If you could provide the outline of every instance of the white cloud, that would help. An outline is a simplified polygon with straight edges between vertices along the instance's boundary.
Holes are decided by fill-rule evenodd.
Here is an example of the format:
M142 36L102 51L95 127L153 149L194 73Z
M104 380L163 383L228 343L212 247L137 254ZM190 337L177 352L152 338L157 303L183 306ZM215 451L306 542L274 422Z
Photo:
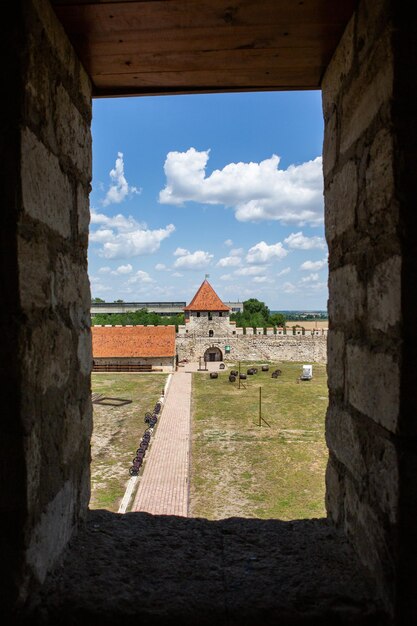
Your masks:
M326 245L324 239L318 236L308 237L304 236L302 232L296 232L298 233L293 233L287 237L284 241L288 246L289 248L296 249L308 250L313 249L325 249Z
M319 274L317 273L313 273L301 279L301 283L306 283L317 282L319 279Z
M282 287L282 291L286 293L294 293L298 291L298 288L294 284L290 282L286 282Z
M282 259L289 253L283 248L282 243L278 242L279 243L268 245L266 242L262 241L249 249L246 259L248 263L266 263L274 259Z
M188 250L184 248L178 247L173 254L175 255L173 256L183 256L187 254L189 254L189 252Z
M290 273L291 269L290 267L286 267L286 268L277 273L276 276L279 277L287 274Z
M230 250L229 255L230 256L241 256L243 253L243 248L234 248Z
M99 254L106 258L129 258L141 255L155 253L160 247L161 242L175 231L174 225L170 224L163 228L152 230L148 229L146 225L138 222L131 216L127 218L120 214L114 217L110 217L98 213L92 212L92 224L99 225L98 230L90 233L90 242L103 245Z
M99 268L98 272L99 271L101 273L107 273L111 272L111 267L107 266L106 266Z
M253 266L251 267L246 267L235 270L234 274L240 276L249 276L258 275L263 273L266 271L266 267L258 266Z
M115 274L126 274L130 273L133 269L132 265L131 264L127 264L125 265L121 265L112 273Z
M153 282L152 278L150 276L146 271L138 270L135 274L135 275L128 279L127 283L129 284L144 283L149 283Z
M277 220L288 223L317 225L323 222L323 192L322 159L318 157L311 161L298 165L291 165L285 170L279 168L280 157L275 155L258 163L230 163L221 170L216 170L206 177L206 168L209 158L209 150L199 152L192 147L185 152L168 152L164 166L166 185L159 195L159 201L164 204L181 205L188 201L233 207L237 220L244 221Z
M219 260L217 264L218 267L234 267L239 266L241 262L241 258L237 256L227 256L229 257L224 257Z
M158 271L162 271L167 269L166 265L162 263L159 263L155 265L155 269Z
M130 186L127 181L124 174L124 167L123 154L122 152L118 152L114 168L110 171L109 175L112 182L102 203L105 207L111 204L117 204L122 202L128 196L132 194L139 194L141 190L133 186Z
M310 285L309 288L315 291L322 291L327 290L328 286L327 287L327 283L323 282L317 282Z
M231 274L224 274L220 276L219 280L225 281L229 281L234 280L234 276Z
M184 249L177 249L175 253L178 257L175 262L174 265L175 268L186 269L190 270L197 269L203 269L208 266L211 262L213 255L207 252L200 250L198 250L192 253L189 251ZM177 252L180 250L181 253Z
M228 239L224 241L224 243L227 247L231 247L233 245L233 241L230 239Z
M179 277L179 278L183 277L183 274L179 272L173 272L172 275L174 277Z
M311 271L320 270L327 266L327 257L323 259L318 261L312 261L308 260L301 264L300 269L306 271Z
M256 283L271 283L274 281L264 276L254 276L252 280Z

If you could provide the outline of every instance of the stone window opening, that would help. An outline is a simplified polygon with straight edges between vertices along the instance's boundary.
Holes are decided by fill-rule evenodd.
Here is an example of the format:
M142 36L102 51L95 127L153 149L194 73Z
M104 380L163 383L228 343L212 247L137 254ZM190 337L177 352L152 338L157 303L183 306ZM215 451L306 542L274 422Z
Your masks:
M77 614L101 622L109 606L116 624L123 613L120 596L139 612L143 601L151 615L154 607L129 584L134 564L165 549L167 556L158 572L178 570L175 591L164 598L165 614L172 617L181 606L196 612L187 619L206 617L208 603L219 624L268 615L276 595L293 624L309 621L304 606L314 598L313 612L354 622L382 608L373 623L416 624L415 505L415 451L410 449L415 433L415 392L413 386L415 350L415 239L413 154L415 133L414 76L401 70L405 57L412 67L416 62L406 18L398 23L393 2L360 2L322 78L325 123L324 154L326 225L330 260L329 405L326 430L329 453L326 499L329 519L253 524L253 520L227 520L216 525L194 520L149 519L139 515L119 517L104 511L88 514L89 398L89 342L88 327L89 299L85 260L73 250L65 259L71 269L63 282L69 289L60 293L58 307L52 305L28 274L36 258L38 276L51 277L52 252L68 250L67 239L85 249L89 177L89 141L78 142L77 132L61 133L61 161L50 147L46 128L35 128L33 120L51 113L37 108L52 100L54 85L65 91L55 103L54 123L68 126L69 110L81 112L80 128L88 127L90 87L48 4L39 0L35 10L47 12L43 29L54 48L53 69L48 50L32 46L33 58L52 75L59 68L66 81L54 79L49 96L42 99L33 88L23 106L11 106L25 98L12 81L16 65L5 63L11 100L2 102L14 133L5 137L6 147L19 135L20 156L8 186L8 200L25 202L14 211L25 223L14 221L3 279L13 297L5 311L4 353L12 365L4 370L8 407L3 461L13 479L13 493L5 485L3 505L8 522L3 541L11 540L2 565L9 574L5 601L16 596L15 580L23 597L43 583L48 572L56 569L66 546L72 541L65 567L58 572L64 583L51 579L42 600L58 618L75 605ZM28 203L29 180L48 157L48 173L40 185L42 202ZM350 540L369 575L371 597L360 583L365 577L341 534ZM58 189L78 204L54 203L54 211L42 211L43 200L55 200ZM44 403L53 400L55 427L45 421L49 414ZM60 358L63 353L69 374L65 395L59 385L67 373ZM89 582L82 559L99 575ZM215 586L213 571L220 572L227 587ZM68 427L70 414L76 421L76 429L56 428L56 422ZM19 66L26 81L40 75ZM265 557L266 578L255 567ZM59 312L79 311L79 321ZM32 406L30 421L21 411L24 406ZM196 544L192 561L186 559L193 540ZM13 214L8 204L6 226L9 230ZM60 471L51 473L50 454ZM35 321L28 313L32 307L40 313ZM334 562L335 576L325 567L326 563ZM110 576L110 570L122 574L117 580ZM288 556L288 545L299 559ZM148 540L148 553L139 551ZM101 609L100 596L109 604ZM39 382L49 388L45 394Z
M209 331L209 337L213 337L214 336L214 332L211 328Z

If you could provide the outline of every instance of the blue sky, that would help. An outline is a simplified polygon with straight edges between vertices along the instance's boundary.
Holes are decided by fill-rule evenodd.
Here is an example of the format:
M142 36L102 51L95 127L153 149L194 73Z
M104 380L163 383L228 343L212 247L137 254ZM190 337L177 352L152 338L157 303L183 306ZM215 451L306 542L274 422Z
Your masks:
M323 133L320 92L273 92L162 97L125 98L95 100L93 108L93 171L89 257L89 272L93 297L100 297L108 301L181 300L189 301L206 275L223 300L244 300L252 296L264 301L272 309L325 309L327 301L327 248L324 240L321 160Z

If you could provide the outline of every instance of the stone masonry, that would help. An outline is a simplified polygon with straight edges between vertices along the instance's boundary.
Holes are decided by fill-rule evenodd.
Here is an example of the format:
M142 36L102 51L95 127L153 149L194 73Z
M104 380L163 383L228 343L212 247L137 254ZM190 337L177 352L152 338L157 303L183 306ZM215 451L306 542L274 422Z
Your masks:
M407 556L417 553L415 526L416 480L408 481L416 472L416 449L406 441L416 433L415 361L417 356L415 325L417 271L415 202L410 201L415 192L416 130L416 72L416 24L405 11L394 8L395 3L383 0L362 0L347 28L323 79L325 208L326 234L329 247L329 346L328 350L329 398L326 433L330 454L327 472L327 507L330 518L346 532L365 565L377 581L381 595L390 611L401 604L398 624L412 624L416 613L416 594L411 585L416 578L415 561Z
M205 351L211 347L216 347L221 350L225 361L235 362L241 360L270 361L300 361L325 363L327 359L327 336L315 336L309 335L302 336L258 335L239 335L233 336L229 335L208 337L208 335L196 334L178 335L176 341L178 357L180 361L184 359L191 360L197 360L204 355ZM230 353L225 353L225 345L230 346Z
M87 248L89 217L88 197L91 177L91 89L89 80L46 0L17 1L7 7L2 34L14 62L5 61L7 96L2 98L2 118L7 129L1 144L4 172L0 234L3 259L0 284L2 302L8 303L1 311L1 361L3 405L0 441L2 466L8 471L1 474L3 532L1 538L2 567L7 569L2 596L12 603L18 594L22 602L32 588L43 581L70 539L79 519L86 515L90 491L89 458L92 426L90 388L91 353L90 324L90 292L87 271Z

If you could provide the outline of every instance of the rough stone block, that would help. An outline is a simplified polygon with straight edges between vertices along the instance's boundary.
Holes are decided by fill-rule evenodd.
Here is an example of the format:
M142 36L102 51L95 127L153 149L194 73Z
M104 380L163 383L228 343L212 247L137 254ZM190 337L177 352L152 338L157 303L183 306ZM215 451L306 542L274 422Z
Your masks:
M78 225L78 231L80 235L88 235L89 231L90 218L90 214L89 195L86 189L83 184L78 184L77 189L77 203Z
M365 291L363 285L359 280L356 267L350 264L330 272L329 277L329 317L333 324L345 324L361 318L363 314L364 306Z
M372 352L367 348L354 345L346 345L346 384L349 403L358 410L392 432L396 433L399 413L400 389L400 376L398 363L395 362L391 356L383 353Z
M83 179L89 182L91 178L92 158L91 136L88 122L82 116L72 101L69 95L62 85L58 85L55 98L55 109L57 118L56 123L56 133L60 154L69 157L78 170L82 173Z
M345 376L345 337L343 332L331 331L328 336L327 349L327 353L328 365L327 369L328 377L328 386L330 390L342 389L344 388Z
M327 514L337 527L343 522L344 512L344 480L340 473L338 468L334 464L333 460L330 456L327 465L325 478L326 488L325 501Z
M341 153L346 152L365 132L383 104L389 101L393 92L393 63L390 40L386 36L376 45L372 54L360 68L360 74L352 84L343 98L341 115L343 120L341 127Z
M363 564L378 582L378 587L386 602L389 603L392 590L387 588L387 581L393 580L393 567L392 550L389 523L378 514L377 510L364 503L356 485L346 476L344 481L345 489L345 520L344 524L346 534L351 540Z
M91 373L93 360L92 349L92 343L91 334L89 330L80 332L78 339L78 345L77 354L78 358L79 366L81 373L88 376Z
M62 171L58 159L37 138L29 129L23 128L21 138L22 162L22 195L24 210L32 217L39 220L64 237L69 237L71 233L71 213L73 206L73 199L72 190L67 177Z
M357 170L356 165L352 160L345 164L342 170L335 175L332 182L325 192L325 215L326 237L329 242L346 231L354 226L356 205L359 191L358 189Z
M352 65L354 50L354 17L352 17L348 24L325 73L322 83L323 105L323 112L326 122L332 113L338 96L351 69Z
M325 125L323 147L323 173L326 185L326 178L335 165L337 158L337 143L338 139L337 132L338 134L337 123L337 111L335 110Z
M74 352L72 332L59 322L51 320L45 320L42 326L34 329L31 333L26 345L22 359L23 385L29 387L34 386L40 393L44 394L51 388L62 389L68 382L72 374L71 367L71 356Z
M394 161L393 140L392 136L387 129L381 129L376 135L371 147L365 175L366 185L365 194L368 211L368 217L381 211L386 211L389 206L394 193L394 180L393 165Z
M41 23L45 33L57 57L67 72L75 77L76 71L76 56L63 27L52 8L51 4L46 0L33 0L33 5L38 13L38 18Z
M49 269L49 254L47 245L45 241L38 241L34 239L27 240L19 236L18 241L19 283L20 300L22 308L27 311L33 307L40 308L44 308L50 305L51 301L51 277Z
M73 534L73 519L76 500L76 487L68 480L56 495L48 504L31 534L31 542L27 551L27 559L28 563L36 574L38 581L42 583L53 565L57 556L61 553ZM60 524L56 523L59 518Z
M357 19L356 22L357 58L359 63L363 63L371 53L376 41L381 37L381 29L386 24L387 16L390 12L390 0L361 0L358 4L356 12Z
M83 264L77 264L69 257L63 253L59 253L54 264L54 302L62 306L67 306L71 304L75 304L81 308L90 308L90 287L87 272L87 267Z
M352 418L348 412L335 406L328 409L326 420L326 441L330 450L349 471L360 485L363 492L362 499L368 503L372 508L379 508L391 523L396 523L398 515L399 467L398 455L394 444L387 438L378 436L370 430L367 424L363 424Z
M401 257L395 256L378 265L375 269L367 290L367 307L369 315L368 323L370 328L386 332L392 327L401 321Z

